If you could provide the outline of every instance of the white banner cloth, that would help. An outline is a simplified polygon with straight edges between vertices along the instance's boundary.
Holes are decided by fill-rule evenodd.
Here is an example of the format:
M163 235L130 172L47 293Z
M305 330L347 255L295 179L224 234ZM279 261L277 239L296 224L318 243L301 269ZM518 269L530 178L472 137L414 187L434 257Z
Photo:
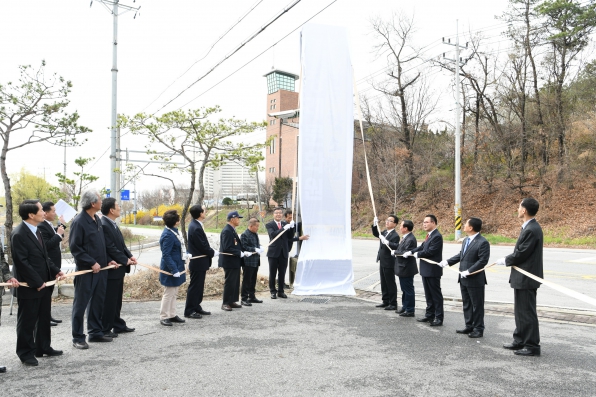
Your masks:
M300 295L334 294L355 295L353 284L351 229L351 188L354 130L353 80L347 32L346 28L310 24L303 27L301 35L302 81L300 96L300 129L298 171L300 204L304 233L310 235L310 239L302 245L298 261L293 294Z

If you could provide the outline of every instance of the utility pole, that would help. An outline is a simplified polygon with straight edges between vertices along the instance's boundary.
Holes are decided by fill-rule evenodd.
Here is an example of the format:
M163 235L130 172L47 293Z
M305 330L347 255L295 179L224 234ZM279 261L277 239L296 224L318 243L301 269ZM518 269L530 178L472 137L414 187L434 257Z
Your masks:
M465 47L459 45L458 19L456 21L456 43L452 44L449 38L447 42L443 37L443 43L449 45L455 46L456 54L455 59L447 59L443 53L444 60L452 61L455 65L455 98L456 102L455 113L455 203L454 207L455 223L455 241L459 240L461 237L461 228L462 224L461 215L461 151L461 126L460 81L460 65L461 61L460 56L460 48L467 48L467 42Z
M104 5L109 12L113 15L113 39L112 48L113 62L111 71L112 73L112 94L111 117L111 140L110 163L110 192L119 202L119 191L117 188L118 175L114 170L118 168L117 163L117 77L118 68L117 70L118 18L121 8L124 13L130 11L135 11L134 19L138 13L140 7L133 7L120 4L120 0L95 0ZM90 6L94 3L92 0ZM110 11L110 6L112 7Z

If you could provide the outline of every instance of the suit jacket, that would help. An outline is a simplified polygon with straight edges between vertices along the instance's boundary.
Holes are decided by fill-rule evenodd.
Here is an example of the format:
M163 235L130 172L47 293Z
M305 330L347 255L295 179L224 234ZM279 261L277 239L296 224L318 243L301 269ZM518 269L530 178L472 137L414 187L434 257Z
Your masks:
M256 248L260 248L260 243L259 238L257 233L254 233L247 228L240 236L242 244L244 250L250 252L254 253L250 256L243 259L245 266L256 268L260 266L260 254L256 253Z
M199 221L192 219L188 228L188 242L187 251L193 256L207 255L205 257L190 260L189 267L189 271L206 271L211 267L214 250L210 247L208 239Z
M471 274L472 273L485 267L489 260L490 254L490 244L482 235L478 234L469 244L464 254L464 248L469 237L466 237L463 242L460 252L447 260L448 264L451 266L459 262L460 264L459 268L460 272L468 270ZM460 274L458 278L458 282L467 287L483 287L487 284L486 277L486 273L483 271L474 275L470 275L462 279Z
M108 270L108 279L117 279L124 278L126 273L130 273L130 266L127 266L128 259L133 256L126 246L123 235L118 227L115 227L111 220L104 215L101 219L106 246L108 263L112 260L121 265L118 269L112 269Z
M27 283L30 288L22 287L17 289L17 297L20 299L37 299L42 297L46 292L45 290L37 291L45 282L54 280L60 269L54 265L48 255L46 248L45 243L41 247L38 240L27 226L22 223L14 229L11 238L11 243L13 263L13 270L19 281Z
M160 269L168 272L174 274L185 270L185 263L182 259L181 243L176 234L175 233L179 230L176 228L171 228L174 232L165 228L164 229L160 238L160 247L162 255L160 265ZM186 280L186 274L183 274L179 277L175 277L160 273L159 275L160 283L165 286L170 287L174 287L182 285Z
M231 225L227 224L223 229L220 235L220 252L218 264L219 267L233 269L240 269L244 261L241 257L241 252L245 251L240 238L233 227ZM231 254L233 255L227 255L223 253Z
M77 270L90 270L95 263L99 264L101 268L106 267L108 262L105 240L101 220L97 214L94 215L95 222L86 211L83 211L74 218L70 227L69 242L69 246L75 262Z
M515 246L514 252L506 257L506 266L516 266L543 279L543 232L538 222L533 218L521 232ZM540 283L511 268L510 282L510 286L515 289L536 289L540 287Z
M443 239L438 229L434 229L429 238L423 242L420 246L412 250L412 254L418 252L418 258L426 258L438 262L442 262ZM426 262L427 261L420 260L420 275L423 277L442 277L443 273L443 269L440 266Z
M397 277L412 277L418 273L418 267L415 258L411 257L406 258L400 257L396 257L395 262L395 266L394 270ZM409 232L401 241L396 249L396 254L402 254L409 251L414 250L417 246L417 242L416 238L413 233Z
M48 222L44 220L38 224L38 229L41 233L49 256L54 265L59 268L61 267L61 249L60 244L62 241L62 237L56 233L55 229Z
M272 244L268 246L267 257L277 258L279 257L288 258L289 254L288 250L289 246L289 240L293 239L295 232L295 227L284 232L282 236L279 238ZM270 241L274 240L278 235L284 231L283 227L288 223L282 220L280 223L282 228L278 228L277 223L273 220L266 224L266 228L270 239Z
M387 246L381 242L379 242L379 248L376 261L379 262L380 260L380 266L386 268L394 268L395 262L395 257L391 253L391 251L396 249L399 244L400 238L395 230L388 231L384 230L381 234L387 238L389 247L391 248L391 250L387 248ZM372 230L373 235L378 238L379 236L379 229L373 225Z

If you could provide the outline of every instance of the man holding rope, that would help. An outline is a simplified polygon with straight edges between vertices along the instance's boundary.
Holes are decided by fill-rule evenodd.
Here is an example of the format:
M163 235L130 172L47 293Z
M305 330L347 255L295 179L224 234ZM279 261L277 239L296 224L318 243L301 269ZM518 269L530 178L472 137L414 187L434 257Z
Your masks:
M385 222L385 228L387 229L380 233L377 216L373 221L372 232L374 236L380 239L379 247L376 260L379 264L379 268L382 297L382 303L375 306L386 310L397 310L397 294L398 290L396 284L394 267L395 263L395 258L392 253L398 246L400 238L395 229L399 221L398 217L394 215L389 215Z
M240 272L244 257L249 257L253 252L245 252L241 240L236 231L236 227L240 224L240 219L243 218L237 211L231 211L227 216L228 223L223 229L220 235L220 244L219 267L224 268L225 276L223 295L222 310L231 311L235 308L238 309L243 307L238 303L239 298L240 282Z
M539 326L536 308L536 296L540 283L522 274L515 269L511 269L511 273L509 281L510 285L514 290L514 312L516 328L513 333L513 342L502 346L506 349L514 350L514 354L524 356L540 356L540 343ZM543 278L543 233L541 227L534 218L539 208L539 202L532 198L524 198L518 208L518 217L524 221L521 231L512 254L498 260L495 264L505 266L515 266L538 277Z
M271 299L284 298L288 298L284 291L285 275L287 267L289 254L288 249L288 240L292 238L294 234L294 230L289 230L294 228L295 225L293 219L289 224L282 220L283 210L279 207L274 210L274 219L265 225L270 239L270 244L268 247L267 255L269 264L269 286L271 295ZM275 289L276 275L278 280L278 289ZM278 238L281 233L282 235Z

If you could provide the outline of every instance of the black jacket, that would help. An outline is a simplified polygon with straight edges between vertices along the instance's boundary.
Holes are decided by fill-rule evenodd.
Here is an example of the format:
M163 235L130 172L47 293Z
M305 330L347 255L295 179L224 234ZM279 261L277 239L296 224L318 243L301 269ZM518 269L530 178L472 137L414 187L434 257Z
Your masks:
M38 229L41 233L49 256L54 265L59 268L61 267L61 249L60 244L62 241L62 237L56 233L55 229L48 222L44 220L38 224Z
M468 236L464 240L460 251L461 252L446 260L450 266L460 262L459 270L461 272L466 270L472 273L485 267L489 261L490 255L490 244L482 235L478 234L470 243L464 254L464 249ZM467 287L482 287L487 284L485 271L483 271L476 274L467 276L468 277L462 279L460 274L458 278L458 282Z
M130 266L127 265L128 259L133 256L126 246L125 243L124 238L119 228L114 226L110 219L105 216L101 218L103 232L107 251L107 261L109 262L113 260L121 266L117 269L112 269L108 270L108 279L117 279L124 278L126 273L130 273Z
M27 283L29 287L21 287L15 290L19 299L34 299L41 298L47 291L36 291L46 282L54 280L60 269L53 264L49 257L44 242L43 247L39 244L38 240L27 226L22 223L16 227L11 235L11 243L13 263L13 272L15 276L19 281Z
M214 250L210 247L208 239L199 221L192 219L188 228L188 242L187 251L193 256L207 255L206 257L189 260L189 271L206 271L211 267Z
M104 234L101 220L97 214L94 215L95 222L86 211L83 211L74 218L70 227L69 242L70 249L76 265L77 270L90 270L95 263L98 263L102 268L107 266L108 261Z
M418 267L415 258L411 257L405 258L398 256L395 260L395 266L394 270L396 276L405 278L408 277L412 277L418 273ZM414 250L417 246L417 242L416 238L413 233L409 232L401 241L396 249L396 254L402 254L409 251Z
M418 258L426 258L436 262L442 262L443 239L438 229L434 229L431 233L430 237L426 240L418 247L412 250L412 254L418 252ZM420 268L420 275L423 277L442 277L443 273L443 269L437 265L429 263L423 260L419 260Z
M391 251L396 249L399 244L400 238L395 230L388 231L384 230L381 234L386 237L388 241L388 245L392 250L388 249L386 245L379 241L379 248L376 261L379 262L380 260L380 266L386 268L394 268L395 262L395 257L391 253ZM372 230L373 235L378 238L379 236L379 229L373 225Z
M268 246L267 257L276 258L280 257L287 258L289 254L288 250L289 246L288 240L293 239L295 232L295 228L291 228L284 232L282 236L277 239L274 243ZM283 227L288 223L282 220L280 223L282 228L278 228L277 223L273 220L266 224L266 228L271 242L278 236L278 235L284 231Z
M240 269L243 263L243 258L241 258L241 252L244 251L241 240L235 230L231 225L227 224L223 229L220 235L220 252L218 266L223 268L236 269ZM233 254L231 255L225 255L227 254Z
M516 266L543 279L543 232L538 222L534 219L529 222L521 232L515 246L514 252L506 257L506 266ZM539 289L540 283L511 268L510 282L510 286L515 289Z

